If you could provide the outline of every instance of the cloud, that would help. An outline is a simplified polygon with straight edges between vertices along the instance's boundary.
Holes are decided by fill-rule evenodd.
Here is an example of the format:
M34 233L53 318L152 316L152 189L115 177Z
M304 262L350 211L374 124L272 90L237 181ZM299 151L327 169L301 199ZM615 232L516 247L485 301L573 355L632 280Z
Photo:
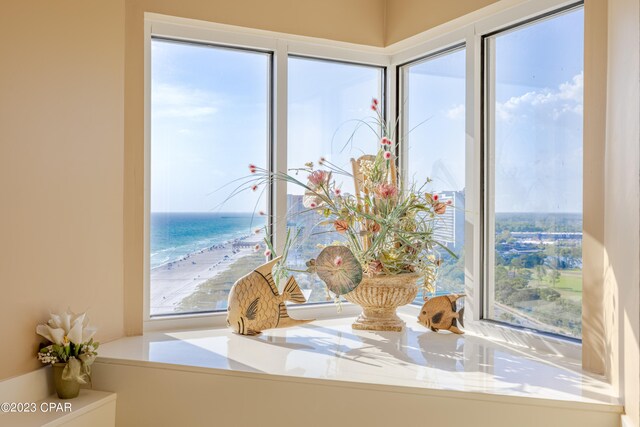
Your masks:
M465 107L462 103L451 108L446 112L446 116L450 119L455 120L464 117L465 113Z
M515 118L527 116L529 111L527 110L535 110L536 114L546 113L555 120L568 113L582 115L583 109L583 71L579 74L574 76L571 81L562 83L555 90L549 89L528 92L520 96L514 97L502 103L496 103L496 116L501 120L510 120Z
M215 114L219 110L216 106L220 102L217 96L213 93L182 86L161 83L154 85L152 100L152 108L154 118L181 118L199 120L206 118Z

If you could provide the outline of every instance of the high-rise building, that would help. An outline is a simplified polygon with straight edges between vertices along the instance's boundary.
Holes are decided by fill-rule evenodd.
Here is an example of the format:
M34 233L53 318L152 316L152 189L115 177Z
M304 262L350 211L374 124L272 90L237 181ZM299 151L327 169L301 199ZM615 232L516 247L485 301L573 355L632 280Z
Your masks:
M460 191L442 191L438 193L441 202L446 203L451 202L445 213L439 216L437 222L437 228L434 233L434 237L447 246L450 250L456 251L461 248L464 243L464 235L465 203L464 190Z

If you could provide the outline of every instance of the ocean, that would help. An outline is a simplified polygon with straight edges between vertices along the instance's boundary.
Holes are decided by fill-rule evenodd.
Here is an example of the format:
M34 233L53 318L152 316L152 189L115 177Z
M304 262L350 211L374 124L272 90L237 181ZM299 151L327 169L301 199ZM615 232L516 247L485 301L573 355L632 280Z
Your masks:
M256 228L264 227L265 219L257 214L247 213L164 213L156 212L151 214L150 225L150 267L153 268L179 259L188 254L241 237L252 234Z

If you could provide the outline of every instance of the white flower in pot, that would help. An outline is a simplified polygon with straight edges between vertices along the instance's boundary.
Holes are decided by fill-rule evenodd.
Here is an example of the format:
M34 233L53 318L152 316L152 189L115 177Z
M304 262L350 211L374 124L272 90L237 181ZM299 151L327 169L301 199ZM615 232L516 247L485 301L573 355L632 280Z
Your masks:
M70 311L57 314L53 312L48 322L37 326L36 333L50 341L48 345L43 345L38 353L39 360L45 364L52 364L54 371L54 380L58 394L60 398L70 398L78 396L80 384L85 384L90 381L90 367L95 359L99 343L92 341L97 329L88 326L88 321L85 313L77 314Z

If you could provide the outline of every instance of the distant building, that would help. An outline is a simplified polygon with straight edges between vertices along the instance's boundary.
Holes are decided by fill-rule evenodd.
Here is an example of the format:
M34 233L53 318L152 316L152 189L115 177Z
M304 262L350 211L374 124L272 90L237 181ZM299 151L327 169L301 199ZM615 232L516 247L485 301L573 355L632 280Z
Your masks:
M446 245L450 249L454 251L461 249L464 243L465 200L464 190L460 191L444 191L438 192L439 197L441 202L446 203L451 201L451 205L447 208L446 212L438 217L437 229L434 233L435 238Z

